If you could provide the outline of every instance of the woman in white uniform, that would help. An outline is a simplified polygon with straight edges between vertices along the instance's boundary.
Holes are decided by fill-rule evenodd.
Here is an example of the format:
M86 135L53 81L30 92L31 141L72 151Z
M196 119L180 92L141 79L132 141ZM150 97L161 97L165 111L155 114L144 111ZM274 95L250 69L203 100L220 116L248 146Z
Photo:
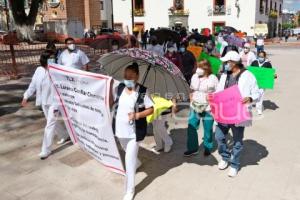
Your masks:
M43 142L41 152L39 155L41 159L46 159L51 153L51 147L55 131L55 129L59 130L63 130L62 124L58 123L57 118L59 114L58 105L55 105L54 96L54 89L48 74L47 65L50 58L50 54L46 52L43 52L40 58L40 64L42 65L37 68L33 76L30 84L24 95L21 105L25 107L29 98L35 93L36 95L36 106L41 106L45 116L47 123L45 128Z
M115 133L118 138L123 149L126 153L125 157L126 175L126 193L123 200L132 200L134 196L135 188L135 177L136 169L142 164L138 159L138 155L139 143L145 138L147 131L147 124L146 117L153 113L153 103L152 101L146 92L147 89L143 86L137 83L139 76L139 72L138 65L135 63L126 68L124 74L124 82L118 85L116 94L115 103L115 112L114 127Z

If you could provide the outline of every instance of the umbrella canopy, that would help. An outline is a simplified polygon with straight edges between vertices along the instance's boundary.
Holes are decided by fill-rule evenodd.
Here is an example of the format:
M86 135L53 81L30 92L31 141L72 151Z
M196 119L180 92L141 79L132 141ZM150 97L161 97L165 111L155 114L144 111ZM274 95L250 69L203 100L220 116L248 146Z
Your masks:
M138 63L140 72L140 78L139 82L141 83L144 81L143 85L147 87L150 94L159 94L163 97L170 98L178 94L182 94L184 95L183 99L187 99L189 92L189 87L182 74L178 67L171 62L167 59L163 57L157 55L149 51L133 48L131 49L123 49L106 54L101 57L98 61L101 65L101 73L109 75L118 80L123 80L123 74L126 67L134 62ZM148 75L145 77L146 73Z
M173 38L171 39L176 43L180 43L180 35L176 32L166 28L162 28L155 30L153 33L153 35L157 37L159 43L163 43L167 41L169 38Z
M221 32L223 32L229 34L238 32L236 29L230 26L225 26L221 27Z
M189 41L193 39L197 41L198 42L203 43L207 43L207 42L210 38L204 35L197 34L193 34L189 36L188 39Z
M119 35L112 35L106 34L108 35L101 35L96 37L89 45L91 47L95 49L111 49L113 43L119 46L119 49L127 44L127 40Z

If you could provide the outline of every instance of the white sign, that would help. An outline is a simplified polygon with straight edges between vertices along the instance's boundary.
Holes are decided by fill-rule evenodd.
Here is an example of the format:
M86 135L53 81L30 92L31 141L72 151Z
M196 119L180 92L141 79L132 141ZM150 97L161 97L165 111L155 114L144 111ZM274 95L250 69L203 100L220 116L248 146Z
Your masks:
M105 166L116 173L125 174L124 168L117 148L112 129L110 112L109 107L109 97L111 77L106 76L83 71L54 64L50 64L49 67L49 73L60 102L62 106L62 113L65 119L65 123L73 143L77 143L81 148L103 164Z

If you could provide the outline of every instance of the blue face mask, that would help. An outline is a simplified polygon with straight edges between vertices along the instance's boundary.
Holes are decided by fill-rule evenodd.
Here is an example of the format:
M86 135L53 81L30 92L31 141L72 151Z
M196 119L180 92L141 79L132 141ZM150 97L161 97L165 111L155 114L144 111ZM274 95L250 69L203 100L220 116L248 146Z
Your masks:
M261 57L259 57L258 60L261 64L262 63L265 61L265 58Z
M224 65L224 71L228 72L231 71L231 68L229 64L228 63Z
M55 63L55 59L53 58L51 58L47 60L48 65L49 64L51 64Z
M124 83L127 88L134 88L135 86L135 81L133 80L124 80Z
M180 52L183 52L181 53L185 52L185 48L183 47L181 47L180 50Z

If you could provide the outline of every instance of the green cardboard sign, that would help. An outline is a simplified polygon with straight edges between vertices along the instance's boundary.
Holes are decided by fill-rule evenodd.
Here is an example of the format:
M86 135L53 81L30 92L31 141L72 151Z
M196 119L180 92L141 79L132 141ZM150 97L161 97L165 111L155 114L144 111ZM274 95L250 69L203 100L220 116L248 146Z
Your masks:
M259 88L266 89L272 89L274 88L275 70L275 69L268 68L258 67L249 66L247 69L256 77L257 83L259 87Z

